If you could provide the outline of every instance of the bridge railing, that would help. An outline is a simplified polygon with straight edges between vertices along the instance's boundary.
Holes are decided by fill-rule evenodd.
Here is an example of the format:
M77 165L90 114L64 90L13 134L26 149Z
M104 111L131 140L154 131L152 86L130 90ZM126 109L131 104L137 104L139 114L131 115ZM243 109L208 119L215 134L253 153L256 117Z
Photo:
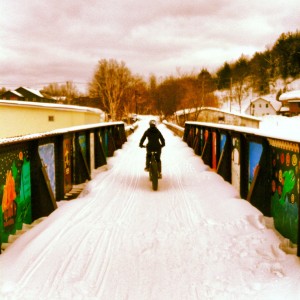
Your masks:
M6 242L9 235L22 228L23 223L30 224L39 217L47 216L57 208L57 201L65 199L65 195L76 185L83 183L91 179L92 170L106 164L107 158L113 155L114 151L122 147L130 131L125 130L123 122L109 122L65 128L40 134L27 135L14 138L0 139L0 201L1 205L0 222L0 242Z
M174 134L182 138L184 133L184 128L173 123L169 122L165 120L164 119L163 123L166 127L172 131L173 131Z
M273 217L275 227L282 235L290 240L294 244L298 244L297 255L300 256L300 244L299 199L300 177L300 157L299 152L300 140L278 136L275 134L263 134L260 130L251 128L211 123L186 122L183 140L192 148L196 154L201 156L205 164L208 165L236 188L242 198L248 200L251 204L257 208L266 216Z

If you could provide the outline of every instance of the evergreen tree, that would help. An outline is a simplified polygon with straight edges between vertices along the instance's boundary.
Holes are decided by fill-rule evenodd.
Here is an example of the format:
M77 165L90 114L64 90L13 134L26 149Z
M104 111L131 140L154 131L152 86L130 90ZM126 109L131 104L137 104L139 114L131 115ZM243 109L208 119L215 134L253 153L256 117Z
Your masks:
M229 89L230 87L230 85L232 74L230 66L226 61L223 66L217 71L217 88L220 90L225 89Z

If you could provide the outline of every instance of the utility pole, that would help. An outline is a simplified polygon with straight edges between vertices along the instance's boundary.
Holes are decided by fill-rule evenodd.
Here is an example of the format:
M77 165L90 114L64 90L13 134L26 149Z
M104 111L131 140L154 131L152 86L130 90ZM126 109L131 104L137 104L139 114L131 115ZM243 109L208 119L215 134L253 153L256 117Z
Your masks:
M135 106L136 116L138 114L138 110L137 97L137 92L135 89Z
M232 98L232 76L230 79L230 112L231 112Z

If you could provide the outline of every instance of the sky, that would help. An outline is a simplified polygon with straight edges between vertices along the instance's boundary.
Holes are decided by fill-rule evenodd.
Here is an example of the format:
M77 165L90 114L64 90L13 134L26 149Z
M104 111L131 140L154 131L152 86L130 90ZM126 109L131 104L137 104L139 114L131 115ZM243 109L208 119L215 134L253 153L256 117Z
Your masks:
M199 0L184 1L180 0L155 0L151 1L137 0L112 0L108 1L98 0L50 0L0 0L0 88L14 89L22 85L38 89L52 82L64 83L71 80L82 92L92 78L99 59L115 59L120 62L124 61L133 74L141 75L147 80L150 74L155 74L159 79L165 76L199 72L204 67L213 73L226 62L230 62L239 58L242 54L251 56L257 51L264 51L275 43L281 33L292 32L300 29L299 19L300 9L299 0L275 0L271 2L266 0L213 0L209 1Z
M279 235L274 228L271 218L266 218L247 201L240 198L237 191L219 175L211 170L181 139L177 137L162 124L157 125L167 144L162 150L162 169L163 177L159 182L157 191L152 190L148 175L144 170L145 150L138 147L139 141L149 122L145 117L123 147L108 159L107 165L96 170L79 199L59 202L58 209L14 241L0 256L0 296L2 300L50 299L165 300L199 299L224 300L238 299L243 300L265 300L300 299L300 262L288 240Z

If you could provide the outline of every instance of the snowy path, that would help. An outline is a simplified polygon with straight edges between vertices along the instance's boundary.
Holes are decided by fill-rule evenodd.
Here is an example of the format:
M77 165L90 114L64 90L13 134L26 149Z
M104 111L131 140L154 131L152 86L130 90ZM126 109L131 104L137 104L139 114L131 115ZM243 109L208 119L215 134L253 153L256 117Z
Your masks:
M236 191L218 175L213 172L177 137L162 125L158 125L166 140L166 147L162 149L163 179L159 181L159 188L157 192L152 191L147 174L144 170L145 150L138 147L139 140L147 125L143 122L137 131L128 138L128 142L108 162L88 185L81 198L63 205L41 223L15 241L0 257L0 299L129 299L139 300L150 299L156 300L185 299L295 299L300 297L300 261L296 256L286 254L279 249L280 240L273 231L264 225L262 215L244 200L238 199Z

